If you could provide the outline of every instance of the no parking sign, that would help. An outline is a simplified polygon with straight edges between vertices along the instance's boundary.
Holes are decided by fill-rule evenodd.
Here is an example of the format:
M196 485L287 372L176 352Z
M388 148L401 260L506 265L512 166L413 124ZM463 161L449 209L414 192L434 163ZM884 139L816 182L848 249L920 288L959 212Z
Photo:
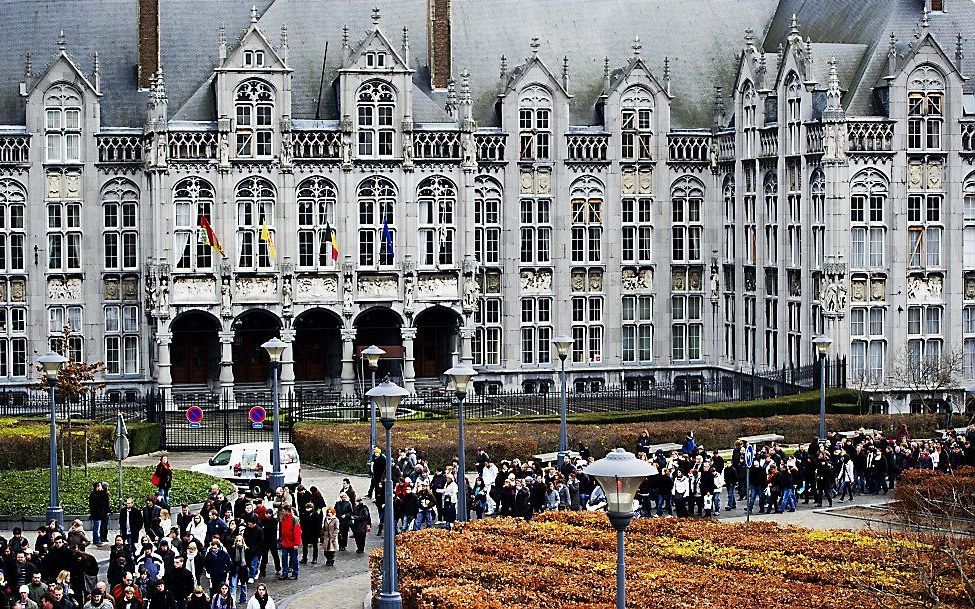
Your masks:
M186 409L185 415L190 429L200 429L204 416L204 411L198 406L192 406Z
M266 409L261 406L254 406L249 410L248 417L251 422L253 429L262 429L267 416Z

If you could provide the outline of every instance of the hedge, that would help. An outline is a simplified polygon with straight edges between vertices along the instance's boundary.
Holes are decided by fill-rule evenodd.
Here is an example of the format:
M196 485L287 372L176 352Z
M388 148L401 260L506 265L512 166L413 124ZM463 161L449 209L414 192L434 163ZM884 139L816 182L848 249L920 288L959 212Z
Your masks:
M757 418L682 420L651 423L568 424L569 446L574 449L580 441L588 446L594 455L601 456L613 448L621 446L633 450L640 431L647 428L653 443L680 442L688 431L694 431L698 444L710 448L729 448L738 437L766 433L783 434L786 443L805 443L817 436L819 416L806 414ZM299 423L294 427L293 440L304 461L356 473L364 470L370 427L366 424ZM510 422L497 423L478 421L466 425L467 462L472 463L477 449L482 448L496 460L530 457L535 454L558 450L558 423ZM394 447L415 447L419 456L435 466L449 463L457 454L457 420L405 421L396 423L393 429ZM832 414L827 416L827 427L834 430L873 428L893 434L897 425L904 422L915 437L932 436L939 423L937 415L864 415Z
M27 419L5 418L0 420L0 469L5 470L11 469L20 470L47 466L49 457L49 424L41 419ZM73 420L70 439L66 432L68 425L59 422L58 431L59 453L64 454L63 462L73 453L73 464L80 465L84 463L85 443L83 429L87 428L88 462L93 462L114 460L113 437L115 426L108 424L94 424L84 421ZM132 422L127 424L130 443L130 454L145 454L159 450L159 425L151 423Z
M48 501L48 489L49 469L42 469L0 472L0 514L8 516L31 516L44 515ZM82 467L75 467L69 476L67 468L62 468L59 480L59 497L65 515L88 515L88 498L94 482L108 482L110 489L109 493L112 512L118 512L121 508L118 502L118 471L116 466L88 467L87 474ZM228 496L234 489L232 485L220 479L204 474L180 470L174 472L173 483L169 497L170 505L178 506L182 503L200 503L207 498L211 484L218 484ZM154 493L156 489L149 483L155 467L123 467L123 487L124 497L135 497L137 506L142 506L146 497Z

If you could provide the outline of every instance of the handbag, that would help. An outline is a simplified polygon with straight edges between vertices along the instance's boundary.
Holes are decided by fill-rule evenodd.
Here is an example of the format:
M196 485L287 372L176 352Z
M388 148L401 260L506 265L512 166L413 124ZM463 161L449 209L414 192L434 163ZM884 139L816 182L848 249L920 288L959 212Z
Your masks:
M157 473L153 473L150 481L153 486L159 486L160 482L160 478Z

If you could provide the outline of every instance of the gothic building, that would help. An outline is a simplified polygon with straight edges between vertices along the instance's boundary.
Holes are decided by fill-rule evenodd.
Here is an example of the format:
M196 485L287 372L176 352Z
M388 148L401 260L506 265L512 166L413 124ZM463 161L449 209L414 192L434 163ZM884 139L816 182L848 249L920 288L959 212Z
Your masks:
M574 341L565 367L576 390L699 378L708 370L767 370L808 364L816 357L811 340L822 333L833 339L831 354L845 357L851 382L887 390L907 389L901 369L958 355L957 388L975 381L975 102L963 46L975 36L975 4L967 0L688 0L684 2L445 0L262 1L252 8L234 0L209 0L205 14L172 0L76 2L66 11L39 14L48 4L13 0L5 3L0 74L0 385L24 387L34 358L69 327L68 351L77 359L104 361L109 392L235 390L265 385L269 366L260 345L275 334L287 343L281 375L285 392L303 384L353 394L363 347L376 343L388 353L381 366L415 390L460 359L480 369L480 389L544 390L556 381L559 362L551 338L567 333ZM890 408L907 408L910 392L891 400Z

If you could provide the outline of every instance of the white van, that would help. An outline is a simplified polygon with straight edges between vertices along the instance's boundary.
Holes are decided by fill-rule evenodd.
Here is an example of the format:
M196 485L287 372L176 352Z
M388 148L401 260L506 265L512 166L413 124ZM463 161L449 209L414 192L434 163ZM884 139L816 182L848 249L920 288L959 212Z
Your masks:
M194 465L190 470L224 479L235 484L240 488L246 488L254 492L262 492L267 488L268 480L273 469L272 462L273 442L266 441L227 445L205 463ZM300 458L293 443L281 443L280 447L285 486L294 487L301 482L301 469Z

